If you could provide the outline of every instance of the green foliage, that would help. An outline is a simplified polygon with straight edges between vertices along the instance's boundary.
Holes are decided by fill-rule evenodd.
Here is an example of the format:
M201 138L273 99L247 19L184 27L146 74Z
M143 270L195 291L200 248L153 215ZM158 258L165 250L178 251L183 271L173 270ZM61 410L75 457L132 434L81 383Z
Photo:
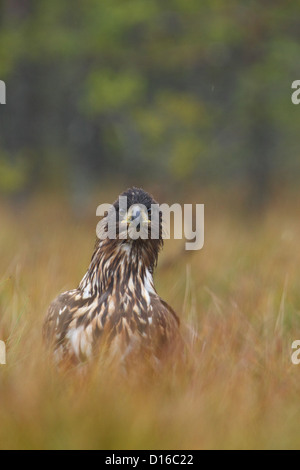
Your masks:
M129 106L133 106L137 104L143 95L144 87L143 81L139 75L127 71L118 73L110 70L103 69L93 71L88 78L87 83L86 109L92 113L104 113L113 114Z
M116 165L122 177L126 172L139 178L151 167L150 174L184 181L206 175L227 177L247 173L258 159L265 175L291 168L295 171L300 147L298 136L298 109L290 103L291 82L299 78L299 4L279 2L268 4L255 0L243 4L237 0L223 1L169 0L165 2L142 0L97 0L66 2L55 0L48 2L33 1L23 5L3 0L0 9L0 78L8 81L8 100L0 129L4 143L15 134L14 149L21 153L25 148L38 155L46 166L50 146L57 163L65 155L62 171L73 172L81 156L85 155L84 167L93 175L95 167L116 174ZM75 123L82 131L73 138L67 132ZM29 125L34 122L34 133ZM4 145L8 153L11 146Z
M9 195L20 191L25 188L28 181L28 164L25 159L19 158L13 163L10 160L6 154L0 153L0 193Z

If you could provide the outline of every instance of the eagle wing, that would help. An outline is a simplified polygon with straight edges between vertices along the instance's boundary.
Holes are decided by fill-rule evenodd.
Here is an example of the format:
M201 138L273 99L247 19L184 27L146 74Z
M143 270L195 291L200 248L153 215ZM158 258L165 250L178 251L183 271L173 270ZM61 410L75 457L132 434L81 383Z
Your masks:
M103 331L101 349L111 361L115 360L120 364L135 363L140 364L142 360L157 364L165 357L167 352L174 351L181 342L179 330L179 320L173 309L157 295L151 295L149 308L142 312L137 312L135 306L129 311L116 310L108 319Z
M80 297L77 289L69 291L65 292L59 295L50 305L47 312L43 327L43 335L46 345L54 349L55 358L58 363L67 358L72 358L74 363L74 355L69 353L71 352L65 339L75 315L80 305Z
M107 362L117 361L123 363L131 362L136 358L153 358L159 362L171 345L178 343L179 337L179 320L173 309L157 295L150 295L151 300L147 309L142 312L138 312L134 304L130 310L124 310L122 305L117 306L115 296L92 297L88 299L83 299L81 290L74 290L63 293L54 300L49 307L43 329L43 333L46 343L53 347L56 362L61 363L76 364L92 357L105 357Z

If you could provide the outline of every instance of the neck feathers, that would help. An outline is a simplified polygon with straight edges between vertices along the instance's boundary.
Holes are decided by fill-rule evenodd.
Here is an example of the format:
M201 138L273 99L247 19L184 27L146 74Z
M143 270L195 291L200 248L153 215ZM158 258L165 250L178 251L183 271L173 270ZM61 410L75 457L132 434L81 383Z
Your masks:
M154 253L148 253L145 249L143 245L136 242L130 243L121 243L117 240L104 239L96 247L88 270L81 282L78 288L83 292L83 297L87 298L97 294L101 296L104 292L115 291L120 295L135 291L139 294L149 293L156 294L152 277L154 266L156 265L157 257Z

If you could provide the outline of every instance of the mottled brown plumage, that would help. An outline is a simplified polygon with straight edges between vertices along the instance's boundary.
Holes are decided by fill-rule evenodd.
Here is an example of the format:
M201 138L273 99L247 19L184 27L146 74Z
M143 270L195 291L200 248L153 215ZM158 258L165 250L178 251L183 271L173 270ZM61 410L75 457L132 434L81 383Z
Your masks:
M101 357L127 364L132 359L143 362L149 360L156 364L174 348L179 338L179 319L171 307L159 297L154 287L152 274L157 262L158 254L163 244L161 233L161 217L159 221L159 238L150 239L150 224L149 226L149 239L125 239L121 237L122 214L117 200L114 205L117 215L117 239L97 239L90 265L78 288L61 294L50 306L45 320L43 332L48 345L52 348L57 363L76 364ZM141 223L147 219L146 223L151 224L151 204L156 203L149 194L140 189L132 188L121 195L127 197L127 218L130 208L142 204L148 210L147 217L142 213ZM110 212L102 221L102 227L107 228Z

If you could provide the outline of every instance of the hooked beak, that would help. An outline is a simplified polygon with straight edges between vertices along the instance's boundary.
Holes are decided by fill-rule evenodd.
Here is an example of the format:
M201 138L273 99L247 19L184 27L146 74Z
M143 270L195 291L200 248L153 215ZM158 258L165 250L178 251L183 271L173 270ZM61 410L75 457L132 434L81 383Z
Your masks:
M128 209L127 214L125 218L121 223L123 224L127 224L128 225L133 222L135 226L142 225L148 225L150 222L148 215L148 214L144 208L136 204L134 205L133 205Z

